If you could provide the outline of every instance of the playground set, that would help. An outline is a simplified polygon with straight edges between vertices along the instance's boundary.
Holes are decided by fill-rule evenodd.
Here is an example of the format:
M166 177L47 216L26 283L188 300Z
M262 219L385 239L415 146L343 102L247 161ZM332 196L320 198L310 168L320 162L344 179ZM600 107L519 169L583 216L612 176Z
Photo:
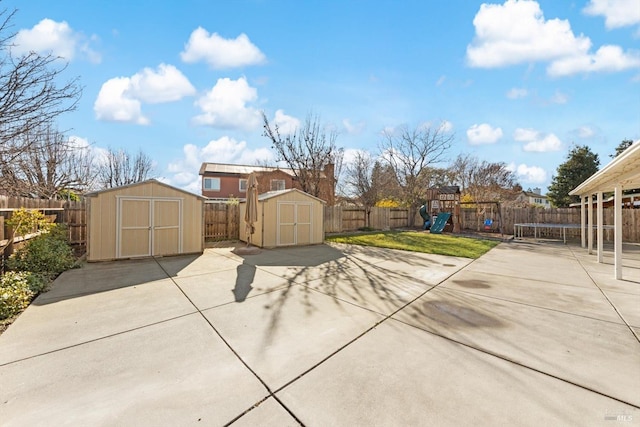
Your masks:
M444 186L437 188L431 188L427 190L427 196L425 202L420 208L419 212L423 220L423 229L428 230L434 234L440 234L443 232L460 232L460 190L458 186Z
M498 232L503 233L500 202L494 201L464 202L460 202L460 190L458 186L445 186L441 187L427 189L427 196L424 203L420 208L419 213L423 220L423 229L428 230L434 234L440 234L443 232L452 232L457 233L461 231L461 207L464 206L476 208L482 221L482 231L489 232Z

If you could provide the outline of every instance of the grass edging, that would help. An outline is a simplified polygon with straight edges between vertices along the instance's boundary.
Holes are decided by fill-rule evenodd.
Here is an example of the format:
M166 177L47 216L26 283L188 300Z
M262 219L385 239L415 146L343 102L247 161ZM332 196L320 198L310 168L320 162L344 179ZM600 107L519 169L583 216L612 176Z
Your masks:
M500 243L499 241L443 234L435 234L419 231L399 231L394 230L390 231L361 232L354 234L339 234L325 237L326 242L341 243L401 250L441 255L476 259Z

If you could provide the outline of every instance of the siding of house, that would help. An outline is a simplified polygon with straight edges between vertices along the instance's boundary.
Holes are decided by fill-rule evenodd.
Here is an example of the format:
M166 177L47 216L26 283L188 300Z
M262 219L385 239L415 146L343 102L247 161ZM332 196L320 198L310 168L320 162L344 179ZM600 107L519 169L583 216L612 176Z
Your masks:
M202 174L202 195L209 198L218 198L225 199L233 197L244 198L247 193L239 190L239 183L240 179L247 179L250 174L212 172L204 171ZM285 189L297 189L302 190L301 185L291 174L279 169L272 170L274 171L261 172L257 172L258 189L258 193L261 194L272 190L271 185L271 180L285 180ZM318 198L325 201L329 205L335 205L334 178L334 169L333 165L328 165L322 173L326 176L321 179ZM220 178L220 191L204 190L204 178Z
M241 175L233 175L205 174L202 178L202 195L211 198L229 198L234 197L241 198L245 198L245 192L240 190L239 183L240 179L245 179L248 177ZM204 190L204 177L209 178L220 178L220 191L208 190Z

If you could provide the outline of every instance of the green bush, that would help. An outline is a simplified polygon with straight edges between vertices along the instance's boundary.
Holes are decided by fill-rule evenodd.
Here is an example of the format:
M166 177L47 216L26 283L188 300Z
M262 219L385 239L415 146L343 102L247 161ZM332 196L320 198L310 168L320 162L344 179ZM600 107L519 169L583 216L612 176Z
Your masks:
M65 228L58 226L54 226L49 231L38 236L28 241L26 245L11 255L7 261L7 266L10 270L19 271L27 271L43 275L52 278L58 275L64 271L74 267L76 263L71 247L67 244Z
M29 272L6 272L0 279L0 320L8 318L19 313L27 307L32 299L46 287L46 282L42 276Z

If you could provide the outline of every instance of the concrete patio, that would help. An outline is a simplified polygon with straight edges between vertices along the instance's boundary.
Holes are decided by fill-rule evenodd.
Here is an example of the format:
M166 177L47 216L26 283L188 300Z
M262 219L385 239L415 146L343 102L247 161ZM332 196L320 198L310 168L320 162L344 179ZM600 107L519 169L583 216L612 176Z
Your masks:
M639 425L640 419L640 252L637 247L626 248L624 281L614 281L610 256L603 265L579 246L525 241L504 243L475 260L344 245L326 245L262 251L255 255L235 255L232 247L207 249L203 255L90 264L60 275L50 291L40 296L0 338L0 422L3 426L130 425L338 426L371 425Z

